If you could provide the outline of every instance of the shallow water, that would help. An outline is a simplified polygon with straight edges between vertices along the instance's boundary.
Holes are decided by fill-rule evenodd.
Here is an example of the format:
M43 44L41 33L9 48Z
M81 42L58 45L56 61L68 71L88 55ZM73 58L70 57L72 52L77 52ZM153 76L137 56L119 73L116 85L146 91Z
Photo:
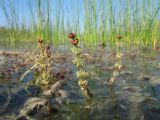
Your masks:
M86 64L85 69L89 72L91 80L89 82L89 87L92 92L94 96L92 101L86 101L83 96L78 85L77 80L75 73L76 72L76 68L71 61L73 57L69 52L63 53L55 53L53 65L53 69L56 73L63 69L67 69L71 71L65 74L63 79L67 81L63 88L69 95L68 101L63 103L63 105L58 104L53 102L53 105L58 108L58 112L50 114L45 112L41 111L31 116L32 118L40 120L48 119L49 120L53 119L60 120L159 120L160 118L160 66L158 66L160 59L158 52L148 51L132 50L134 51L124 51L123 62L124 67L120 74L117 78L117 83L112 90L106 83L107 79L109 79L112 73L112 68L114 63L115 57L113 51L97 51L92 52L86 51L84 55L84 59L86 59ZM25 66L21 64L26 60L20 56L7 56L5 64L1 64L0 97L0 107L2 108L0 112L0 120L11 120L19 115L20 111L23 107L26 100L33 97L38 95L37 88L34 86L30 86L29 89L32 93L33 96L29 96L22 86L33 79L33 73L29 73L25 78L25 83L21 83L18 81L20 77L25 70L31 66L32 62L28 62ZM85 107L89 106L89 108Z

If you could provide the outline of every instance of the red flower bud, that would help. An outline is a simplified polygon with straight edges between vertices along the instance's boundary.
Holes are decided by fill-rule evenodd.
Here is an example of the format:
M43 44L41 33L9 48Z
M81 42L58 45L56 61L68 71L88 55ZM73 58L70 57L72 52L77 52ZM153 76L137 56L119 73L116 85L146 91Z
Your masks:
M70 38L74 39L76 37L76 33L71 33L67 36Z
M51 57L51 53L50 46L47 46L45 51L47 55L48 59L49 58Z
M38 38L38 43L41 44L43 43L43 40L40 38Z
M47 45L46 50L50 50L50 46L48 46Z
M77 45L79 41L78 39L75 39L70 42L74 45Z
M121 35L118 35L117 38L118 39L120 40L122 37Z

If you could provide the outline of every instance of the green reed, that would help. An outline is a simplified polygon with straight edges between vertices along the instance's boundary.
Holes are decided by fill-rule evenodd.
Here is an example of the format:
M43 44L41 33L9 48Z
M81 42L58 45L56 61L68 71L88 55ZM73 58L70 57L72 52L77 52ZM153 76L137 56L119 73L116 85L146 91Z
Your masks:
M107 43L114 46L116 37L119 34L123 35L124 41L125 46L129 47L132 46L137 47L140 45L145 47L147 46L155 48L158 43L160 38L158 26L159 26L159 17L160 2L157 0L137 0L133 1L127 0L126 1L120 0L68 0L67 2L64 0L29 0L24 3L20 0L2 0L0 3L0 10L2 11L3 17L7 25L5 30L1 30L1 38L5 39L4 43L6 42L12 47L16 47L16 44L25 43L36 42L37 36L43 38L46 42L56 46L65 45L69 42L66 42L67 39L66 34L73 32L79 33L79 37L83 45L88 46L95 46L101 43ZM17 4L22 5L21 8L17 8ZM22 15L19 15L21 10L24 11ZM21 9L24 7L24 10Z

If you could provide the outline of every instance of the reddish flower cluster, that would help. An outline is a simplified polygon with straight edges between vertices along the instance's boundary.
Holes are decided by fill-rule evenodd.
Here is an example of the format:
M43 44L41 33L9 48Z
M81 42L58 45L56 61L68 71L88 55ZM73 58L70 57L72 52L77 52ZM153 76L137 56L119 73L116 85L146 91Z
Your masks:
M71 33L67 36L70 38L74 39L76 37L76 33Z
M74 45L77 45L79 41L78 39L75 39L70 42Z
M38 38L38 45L46 54L49 59L51 56L51 50L49 45L47 46L46 47L42 39L40 38Z
M76 34L77 33L71 33L67 36L72 39L71 42L72 44L76 46L78 44L79 40L76 38L75 40Z
M40 45L41 46L43 42L44 41L40 38L38 38L38 45Z
M50 46L47 46L45 51L47 55L48 59L49 58L51 57L51 51Z
M117 38L117 39L121 40L119 39L122 39L122 36L120 35L118 35Z

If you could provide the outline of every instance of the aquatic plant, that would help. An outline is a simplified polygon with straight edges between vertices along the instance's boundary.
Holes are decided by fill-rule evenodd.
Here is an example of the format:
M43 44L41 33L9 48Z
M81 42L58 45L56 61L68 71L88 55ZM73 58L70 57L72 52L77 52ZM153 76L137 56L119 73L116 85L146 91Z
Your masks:
M58 108L54 106L52 106L52 100L55 99L56 103L60 105L64 105L62 104L67 101L68 103L68 95L66 91L62 90L62 87L64 83L64 81L57 81L57 82L51 85L50 89L46 90L43 91L42 94L37 97L32 97L28 99L25 103L23 108L20 111L20 113L17 119L27 118L34 119L31 117L33 113L35 114L39 112L40 111L44 110L44 112L53 113L58 112Z
M49 98L56 97L55 100L58 104L63 105L63 104L66 100L68 103L69 99L68 101L68 96L69 96L67 92L62 89L63 85L64 85L65 81L62 81L60 80L55 83L51 85L50 89L46 90L42 92L42 96L46 97L44 98Z
M44 41L42 39L38 39L38 45L39 51L37 59L36 58L35 62L30 69L27 70L22 76L20 80L21 81L23 81L25 76L30 72L37 68L38 70L38 77L30 84L36 84L36 85L41 87L42 89L46 87L47 88L49 84L54 83L53 78L52 70L51 61L51 51L50 46L44 44Z
M54 80L51 63L51 51L50 46L46 45L42 39L38 39L38 43L39 53L37 58L35 62L32 67L23 74L20 80L21 81L23 81L25 76L30 72L37 68L38 69L38 75L35 79L34 81L28 83L28 85L36 85L36 87L40 88L40 90L36 96L37 97L32 97L28 99L25 103L23 108L22 108L18 117L17 120L20 119L33 119L32 116L34 114L38 113L38 112L43 110L44 112L53 113L57 112L59 110L55 107L53 107L51 101L53 100L58 104L63 105L63 103L67 101L68 103L68 96L67 92L62 89L62 87L65 81L60 80L56 81ZM30 94L33 95L27 89L28 86L25 86L25 90Z
M89 74L84 68L84 61L81 57L83 50L79 45L78 47L79 40L76 38L75 40L76 35L75 33L71 33L67 36L70 38L71 38L71 42L73 46L71 49L72 52L74 53L75 57L73 61L73 62L76 66L78 69L77 73L76 74L76 75L79 80L78 85L79 83L80 88L84 95L87 99L91 99L92 98L92 94L89 89L88 86Z
M42 109L48 109L49 104L49 100L45 98L33 97L29 99L25 102L24 107L20 112L20 114L17 119L21 119L24 118L22 119L26 118L30 118L31 120L31 117L29 115L33 112L38 111Z
M121 50L120 50L123 45L122 41L121 43L122 36L120 35L117 36L117 41L115 42L116 50L116 61L114 65L114 70L111 77L108 82L107 84L111 86L114 86L116 82L116 78L119 74L121 70L122 66L122 58L123 54L122 54Z

